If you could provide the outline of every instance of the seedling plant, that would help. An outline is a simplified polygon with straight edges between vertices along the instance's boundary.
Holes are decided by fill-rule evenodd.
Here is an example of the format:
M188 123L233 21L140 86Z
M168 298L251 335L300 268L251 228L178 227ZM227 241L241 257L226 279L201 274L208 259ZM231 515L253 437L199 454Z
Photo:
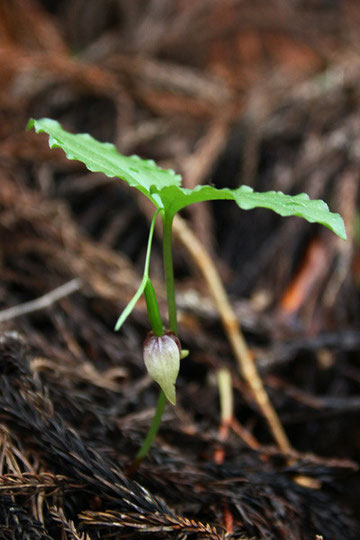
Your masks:
M153 420L144 442L137 455L137 462L141 461L146 455L157 433L167 400L175 406L176 400L175 385L179 370L181 358L186 354L181 348L177 335L178 331L172 252L172 226L175 215L185 207L198 202L213 200L232 200L242 209L267 208L283 216L299 216L311 223L319 223L330 229L342 239L346 239L345 227L340 215L329 211L327 204L321 200L312 200L305 194L290 196L281 192L271 191L259 193L247 186L241 186L235 189L221 189L208 185L198 185L193 190L181 187L181 177L172 170L161 169L153 160L144 160L137 156L125 156L120 154L113 144L99 142L88 134L73 134L67 131L55 120L45 118L40 120L30 119L27 129L34 128L36 132L48 134L50 148L62 148L68 159L81 161L90 171L103 173L109 177L119 178L142 193L153 203L155 209L150 228L143 277L139 288L118 319L114 330L118 331L132 311L140 297L144 294L146 302L148 317L152 329L144 343L144 361L149 374L160 386L160 392ZM168 314L168 328L164 328L154 290L149 274L151 250L155 221L160 214L163 228L163 262L167 296Z

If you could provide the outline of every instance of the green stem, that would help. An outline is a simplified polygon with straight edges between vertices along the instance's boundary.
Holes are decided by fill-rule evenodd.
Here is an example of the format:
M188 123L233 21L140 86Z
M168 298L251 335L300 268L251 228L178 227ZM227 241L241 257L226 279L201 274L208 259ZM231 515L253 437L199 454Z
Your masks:
M161 421L162 416L164 411L167 400L163 391L160 391L157 403L154 417L148 431L145 439L139 451L136 456L136 465L140 464L140 463L144 458L147 454L149 450L151 445L157 434Z
M148 281L149 281L149 269L151 252L152 242L155 225L156 218L160 210L158 208L154 213L150 227L147 247L143 277L140 285L137 291L119 317L115 326L115 331L119 331L121 327L134 308L139 299L144 292Z
M144 275L149 276L149 269L151 253L153 235L154 233L156 218L158 214L160 211L158 208L154 213L151 223L149 233L145 262L144 269Z
M172 217L170 220L166 215L163 219L163 260L167 294L169 321L170 329L177 335L177 318L175 294L173 265L172 254ZM139 451L133 464L132 471L135 470L147 454L157 434L165 407L167 401L164 393L162 390L159 395L153 420L150 426L145 439ZM145 288L145 297L147 305L148 315L155 335L160 336L163 334L163 329L158 305L153 287L149 278Z
M133 472L138 466L147 454L156 436L160 426L161 420L167 400L163 391L161 389L158 399L154 416L144 441L137 455L132 467ZM144 291L147 308L148 317L154 334L159 337L163 335L163 327L159 308L154 289L151 280L148 278Z
M159 337L163 335L163 327L159 308L152 283L150 279L148 279L145 287L144 292L146 302L147 310L148 317L153 331L155 335Z
M163 219L163 260L166 286L168 307L169 325L171 331L172 331L177 335L178 331L177 326L177 317L175 293L173 264L172 253L172 219L165 215Z

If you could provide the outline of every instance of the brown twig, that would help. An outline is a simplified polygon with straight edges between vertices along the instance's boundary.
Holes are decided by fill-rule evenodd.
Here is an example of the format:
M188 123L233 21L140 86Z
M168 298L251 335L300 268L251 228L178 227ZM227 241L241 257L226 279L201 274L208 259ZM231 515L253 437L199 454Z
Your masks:
M91 540L89 535L86 533L79 533L76 528L74 522L71 520L67 519L62 508L59 508L54 506L50 508L50 513L55 521L56 521L62 525L64 530L68 536L72 540Z
M181 532L186 536L194 533L200 537L215 540L224 540L224 535L218 532L214 527L209 524L198 521L173 514L160 513L147 515L145 520L143 515L132 513L121 512L109 510L102 512L83 511L79 516L83 523L89 525L111 526L115 528L123 528L125 527L132 528L140 532L154 533L159 532L171 532L176 531Z
M173 229L175 237L180 241L199 269L207 283L216 305L223 325L230 342L240 370L247 383L253 392L256 402L267 421L273 436L280 450L289 454L292 448L277 414L270 401L256 367L253 356L246 343L241 331L239 323L229 301L224 287L218 272L204 247L188 227L182 218L176 216L174 220Z
M81 282L79 279L75 278L40 297L34 300L8 308L0 312L0 323L20 316L26 314L46 308L50 306L62 298L71 294L81 288Z

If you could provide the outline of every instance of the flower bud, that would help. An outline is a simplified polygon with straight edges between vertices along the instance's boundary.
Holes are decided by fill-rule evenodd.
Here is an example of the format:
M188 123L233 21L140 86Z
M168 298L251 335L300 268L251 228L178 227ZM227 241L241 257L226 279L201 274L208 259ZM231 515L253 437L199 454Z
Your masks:
M144 343L143 354L145 365L150 375L160 386L169 401L174 405L176 404L175 383L178 375L180 364L180 358L181 348L179 340L174 333L168 332L159 337L150 332Z

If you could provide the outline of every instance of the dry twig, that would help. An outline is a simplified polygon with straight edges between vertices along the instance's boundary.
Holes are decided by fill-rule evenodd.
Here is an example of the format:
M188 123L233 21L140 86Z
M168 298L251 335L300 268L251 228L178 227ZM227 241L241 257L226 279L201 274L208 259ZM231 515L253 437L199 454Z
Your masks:
M233 349L240 370L252 391L254 395L255 400L267 421L274 438L280 449L285 453L291 452L291 446L282 426L277 414L270 401L256 367L253 356L249 350L240 329L238 321L229 301L220 277L210 257L201 243L187 226L184 220L177 215L174 220L174 224L173 228L175 236L179 240L198 267L205 279L218 309L223 325Z
M79 279L75 278L40 297L36 299L7 309L0 312L0 323L36 311L49 307L54 303L68 295L73 293L81 288L81 282Z

